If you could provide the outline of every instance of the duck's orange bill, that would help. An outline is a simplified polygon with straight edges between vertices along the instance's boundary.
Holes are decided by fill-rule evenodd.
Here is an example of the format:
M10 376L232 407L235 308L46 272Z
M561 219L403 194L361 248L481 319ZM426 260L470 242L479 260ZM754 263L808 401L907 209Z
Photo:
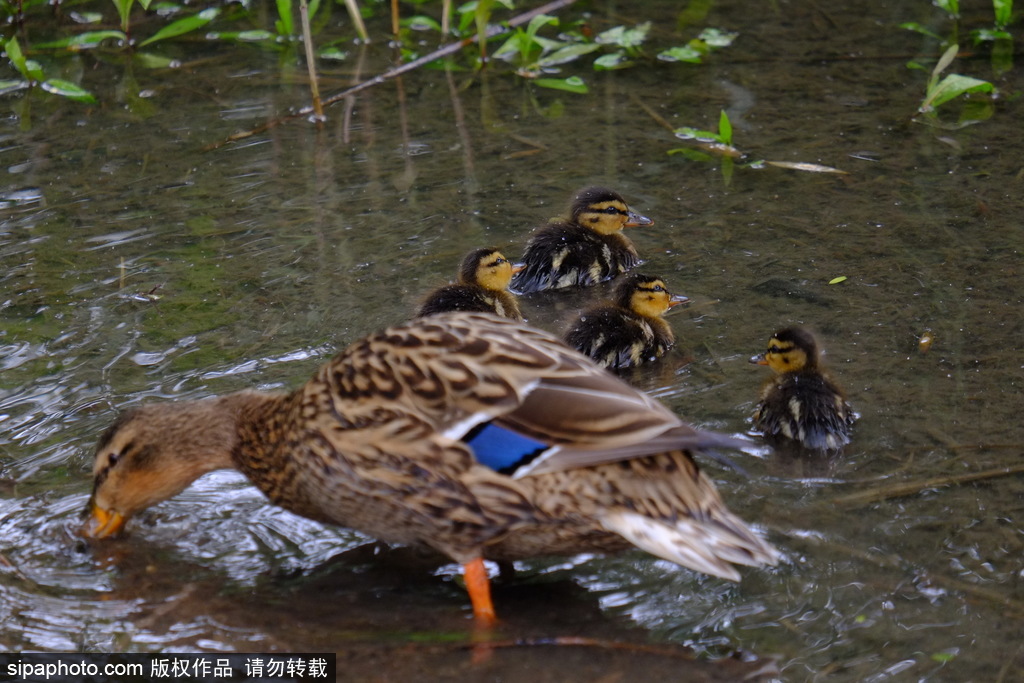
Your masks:
M526 269L527 265L526 263L512 263L512 270L513 274L518 273Z
M497 620L491 597L488 575L482 557L463 564L464 579L471 601L474 615L478 625L488 627L493 626Z
M91 502L89 512L89 517L79 530L80 534L87 538L98 539L105 538L119 532L124 525L126 520L124 516L115 511L106 510Z
M768 365L768 362L764 353L756 355L750 358L749 361L752 364L764 365Z

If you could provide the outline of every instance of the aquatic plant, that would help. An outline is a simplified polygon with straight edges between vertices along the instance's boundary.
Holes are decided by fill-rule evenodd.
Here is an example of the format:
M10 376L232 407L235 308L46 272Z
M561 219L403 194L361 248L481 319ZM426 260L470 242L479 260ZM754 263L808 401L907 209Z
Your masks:
M940 106L954 99L973 93L996 93L994 85L987 81L959 74L948 74L940 79L941 74L952 62L958 54L959 46L955 44L950 46L940 58L932 70L926 85L926 92L917 113L925 116L916 120L935 125L950 126L940 123L937 111ZM992 110L991 97L984 100L974 100L963 108L958 122L954 127L960 127L981 121L991 116Z
M12 66L23 77L19 79L0 80L0 94L7 93L36 86L46 92L72 100L81 102L94 103L96 99L90 92L71 82L57 78L47 77L40 63L34 60L26 58L16 38L12 37L3 43L4 50Z

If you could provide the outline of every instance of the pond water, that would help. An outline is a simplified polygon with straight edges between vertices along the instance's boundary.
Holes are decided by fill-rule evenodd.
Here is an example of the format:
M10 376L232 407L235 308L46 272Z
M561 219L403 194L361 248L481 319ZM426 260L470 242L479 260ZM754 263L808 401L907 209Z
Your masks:
M698 65L647 62L623 71L582 72L592 90L587 97L541 89L501 72L423 69L331 107L323 130L298 121L210 150L204 148L308 101L294 55L195 43L165 44L184 65L156 74L114 59L76 58L71 65L102 102L93 107L42 97L5 97L0 219L0 649L65 651L337 651L340 679L462 678L510 681L668 679L689 671L682 646L705 660L697 680L733 680L752 671L786 680L1015 680L1024 676L1024 479L1002 469L1023 465L1022 256L1021 65L995 77L983 46L955 61L954 70L995 81L1002 94L990 119L968 128L946 129L912 123L928 73L905 66L913 58L931 65L943 48L897 25L914 20L946 35L953 23L929 3L708 3L697 24L678 28L676 2L586 6L595 30L653 18L652 44L679 45L706 25L739 32L737 42ZM72 533L88 496L94 442L121 406L299 384L333 352L374 329L406 319L425 291L452 278L463 253L490 243L516 257L531 228L563 211L572 191L593 182L610 185L657 224L631 233L649 271L694 301L670 319L680 343L664 361L629 378L694 423L732 433L744 432L766 370L747 363L779 326L801 322L819 331L830 367L860 415L853 442L839 458L807 459L769 452L735 455L745 474L707 463L730 508L762 529L786 556L778 568L745 570L738 585L703 576L640 553L520 562L516 579L496 586L500 640L582 635L620 647L500 647L487 659L466 651L474 635L457 568L408 549L384 549L352 531L323 527L272 507L236 473L215 473L134 521L126 538L89 547ZM722 108L731 115L736 145L756 159L823 164L846 175L724 166L666 153L682 145L663 124L714 129ZM389 68L393 51L379 41L324 69L323 90L334 92ZM522 308L532 323L555 331L595 292L526 298ZM962 18L961 29L986 26L986 6ZM327 33L348 34L347 21L337 13ZM370 30L384 36L388 20L381 15Z

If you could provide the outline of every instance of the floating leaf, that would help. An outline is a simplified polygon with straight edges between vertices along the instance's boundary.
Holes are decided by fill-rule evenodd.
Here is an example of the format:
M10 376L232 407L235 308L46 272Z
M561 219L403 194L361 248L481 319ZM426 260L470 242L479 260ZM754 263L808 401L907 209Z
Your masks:
M573 43L557 49L538 61L538 65L542 67L554 66L573 61L580 57L601 48L597 43Z
M540 78L535 80L534 83L541 87L571 92L579 94L585 94L589 91L586 83L579 77L574 76L564 79L560 79Z
M52 48L65 49L87 49L96 47L105 40L112 39L122 42L127 42L127 37L124 32L117 30L103 30L82 33L77 35L55 41L40 43L35 47L48 49Z
M218 15L220 10L217 8L208 8L195 15L183 18L173 22L164 27L156 33L140 43L140 47L161 40L181 35L195 30L207 24Z
M662 61L671 62L701 63L702 57L701 52L690 46L679 46L664 50L657 55L657 58Z
M75 101L90 103L95 103L96 99L92 94L79 86L71 82L59 79L50 79L45 81L41 85L42 89L50 93L62 96Z
M29 87L29 82L24 80L2 80L0 83L0 96L19 90L24 89Z
M838 284L847 280L847 276L839 276L832 279L828 282L829 285L833 285Z
M631 63L624 52L619 51L615 53L603 55L594 61L594 68L598 70L610 70L628 67Z
M726 47L732 44L739 34L735 32L724 31L716 28L706 28L699 34L698 38L703 41L709 46L718 48L722 47Z
M690 127L683 127L675 129L674 133L677 138L684 139L692 139L709 142L716 142L720 141L718 134L710 131L697 129Z
M400 25L415 31L434 30L440 32L441 26L439 22L432 17L424 15L417 15L401 20Z
M603 32L596 37L596 42L606 44L611 44L626 48L632 48L639 47L646 39L651 27L651 22L645 22L634 27L630 28L622 26L618 26Z
M809 172L824 173L847 174L848 172L831 167L817 164L802 162L774 161L766 161L763 163L776 167Z

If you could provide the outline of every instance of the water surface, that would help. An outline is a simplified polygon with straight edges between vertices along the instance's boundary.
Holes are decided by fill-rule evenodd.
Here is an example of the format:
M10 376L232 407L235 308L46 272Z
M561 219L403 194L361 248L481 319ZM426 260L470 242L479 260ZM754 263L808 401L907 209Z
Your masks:
M11 114L2 121L5 169L0 208L0 647L19 650L337 651L344 677L398 680L422 674L530 681L678 675L677 645L721 661L707 673L728 680L755 660L772 660L786 680L1013 680L1024 671L1024 481L1019 474L948 485L941 480L1022 464L1021 259L1021 69L995 78L981 49L954 68L995 82L1003 92L991 120L950 131L911 123L927 75L905 64L938 56L940 46L897 27L907 20L949 31L945 16L925 1L890 7L854 2L840 8L719 2L701 23L740 32L737 43L696 67L652 62L621 72L587 73L587 98L539 89L501 73L429 70L369 90L331 109L323 130L297 122L209 151L203 148L305 102L305 89L275 55L212 45L176 71L155 74L81 56L85 81L103 103L90 107L37 96L26 128ZM680 344L663 362L630 378L696 424L744 433L765 370L746 363L778 326L803 322L819 331L832 368L861 416L851 445L838 459L810 460L770 453L737 456L747 475L707 463L731 508L763 530L786 556L776 569L746 569L735 586L638 553L522 562L517 580L496 588L504 638L577 635L637 644L633 649L534 647L500 649L482 664L465 649L473 633L456 568L407 549L384 549L354 531L326 528L271 507L238 474L217 472L134 522L128 537L91 549L72 534L89 492L93 443L120 408L148 400L201 397L240 389L294 387L335 351L373 329L405 319L428 289L451 279L464 252L491 243L516 256L531 228L563 210L572 191L591 182L613 186L657 225L632 233L649 271L695 301L672 319ZM756 158L829 165L847 175L736 168L728 178L719 162L699 163L665 153L681 144L651 113L674 126L714 127L722 108L733 118L736 144ZM602 4L589 7L596 27L655 17L654 42L679 45L697 29L676 27L674 2L633 9ZM324 75L332 91L388 68L394 56L383 42L359 49ZM523 310L536 325L556 331L593 293L527 298ZM132 88L148 91L145 106L123 94Z

